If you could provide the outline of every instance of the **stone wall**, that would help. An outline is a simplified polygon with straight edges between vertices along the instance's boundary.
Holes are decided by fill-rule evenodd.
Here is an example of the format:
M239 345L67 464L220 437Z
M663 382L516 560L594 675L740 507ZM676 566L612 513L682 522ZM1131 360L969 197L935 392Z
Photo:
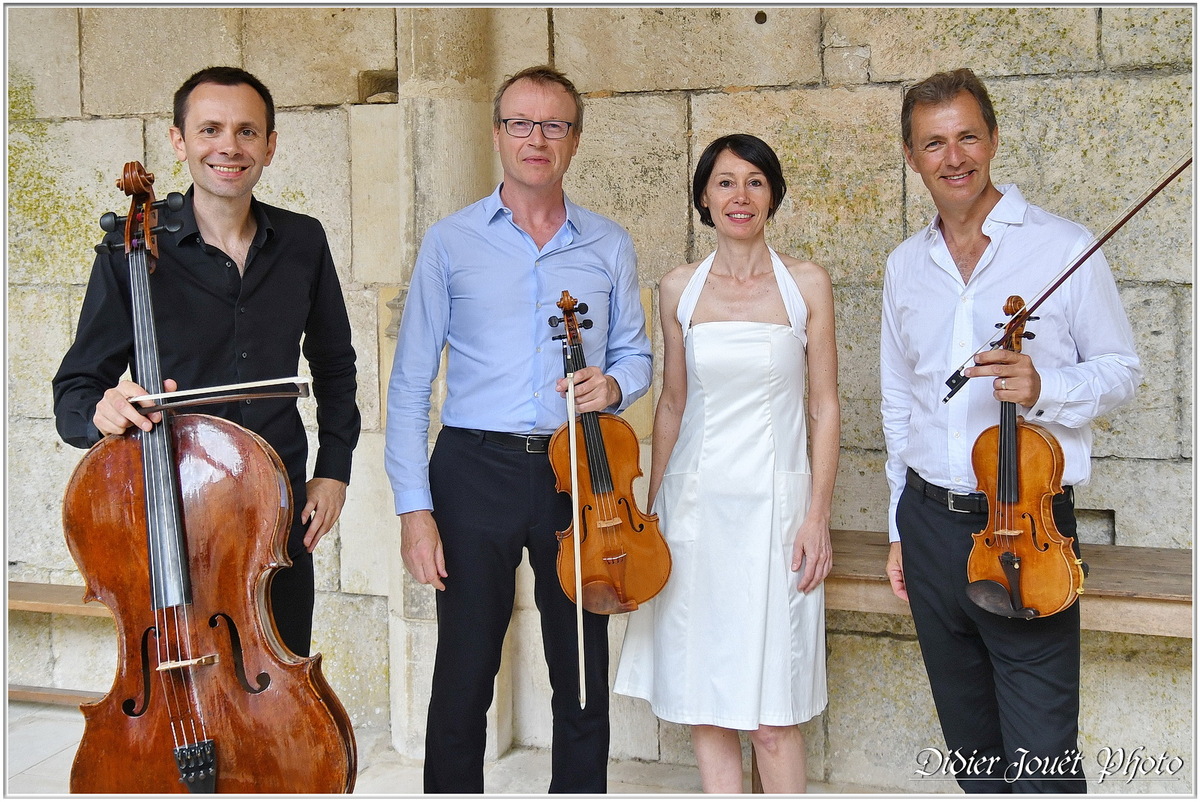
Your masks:
M314 646L357 725L389 724L398 750L420 757L435 635L432 592L405 577L398 555L399 532L382 466L384 394L398 320L419 238L431 222L491 191L499 176L490 141L490 92L503 76L535 62L553 62L588 95L583 141L567 182L572 199L621 221L634 236L648 320L657 320L653 289L669 267L707 254L714 239L690 211L688 185L695 158L712 137L740 129L766 138L781 156L790 191L768 233L776 249L823 263L833 276L837 306L844 436L834 526L883 530L886 506L877 370L880 288L886 253L931 217L929 197L901 159L897 123L902 87L936 70L970 65L988 82L1000 118L1001 148L992 172L998 182L1016 182L1030 200L1101 231L1186 150L1192 139L1192 8L1072 8L1057 8L381 8L8 8L8 579L80 583L58 523L61 491L80 454L54 435L49 382L73 333L101 213L124 206L112 183L124 161L139 159L158 176L158 194L187 187L187 175L168 147L170 93L193 70L215 63L242 65L265 80L279 104L279 149L257 195L324 221L348 302L359 360L363 431L343 520L317 551L319 597ZM1190 170L1106 246L1147 370L1136 402L1097 422L1093 482L1078 491L1086 541L1173 547L1192 546L1192 174ZM806 727L814 779L912 792L951 790L953 784L915 779L916 753L941 741L908 618L829 612L830 708ZM1192 754L1191 641L1086 632L1082 740L1089 758L1106 747ZM114 663L111 624L16 613L8 622L9 681L106 690ZM490 729L490 752L549 743L548 691L529 579L524 572ZM613 697L613 757L693 763L685 728L658 722L641 701ZM1175 780L1093 785L1094 791L1191 792L1191 764ZM652 398L627 413L642 437L649 434ZM616 618L611 628L614 662L625 622Z

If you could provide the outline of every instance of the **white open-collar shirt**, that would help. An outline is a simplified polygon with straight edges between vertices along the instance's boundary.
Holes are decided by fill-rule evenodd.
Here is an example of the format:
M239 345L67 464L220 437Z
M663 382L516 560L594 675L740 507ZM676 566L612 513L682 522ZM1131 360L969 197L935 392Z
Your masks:
M998 187L1003 196L986 218L982 232L991 239L968 282L964 283L944 241L938 216L889 255L884 281L881 335L881 411L888 455L886 469L890 489L889 538L899 540L894 514L910 466L927 481L952 490L975 491L977 483L971 460L972 448L980 432L1000 421L991 378L973 378L946 403L946 379L999 333L995 325L1008 321L1002 307L1014 293L1029 303L1094 240L1084 227L1028 203L1013 184ZM1132 333L1108 264L1099 250L1037 309L1027 328L1036 337L1021 343L1042 378L1041 396L1032 408L1018 407L1018 414L1047 428L1061 444L1065 460L1063 485L1082 485L1090 478L1091 420L1132 399L1141 377L1141 364L1134 350Z

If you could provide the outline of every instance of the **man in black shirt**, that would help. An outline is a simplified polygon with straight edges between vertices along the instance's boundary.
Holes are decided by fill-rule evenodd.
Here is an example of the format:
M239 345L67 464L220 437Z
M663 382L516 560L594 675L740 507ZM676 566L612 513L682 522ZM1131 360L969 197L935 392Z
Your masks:
M293 521L287 549L293 565L274 574L271 591L274 618L285 646L300 656L309 655L314 589L312 550L338 519L343 505L360 424L357 406L355 356L345 304L323 228L315 219L258 202L251 192L275 152L274 108L270 93L255 76L237 68L211 67L196 73L177 90L170 136L177 157L188 164L193 183L176 218L182 225L177 232L160 234L158 266L150 281L165 390L188 389L291 376L297 372L301 349L311 372L317 405L318 451L312 480L305 482L308 442L295 399L263 399L197 407L197 411L218 415L257 432L277 451L287 470L293 494ZM56 423L63 441L86 449L106 435L123 433L131 425L149 431L162 413L144 416L127 400L146 391L122 375L133 365L133 326L130 311L130 281L123 247L96 257L74 340L53 381Z

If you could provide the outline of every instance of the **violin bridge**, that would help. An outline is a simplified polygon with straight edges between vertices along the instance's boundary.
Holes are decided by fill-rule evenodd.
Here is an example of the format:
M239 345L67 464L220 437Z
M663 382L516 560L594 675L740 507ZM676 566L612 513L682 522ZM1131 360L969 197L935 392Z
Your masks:
M595 525L600 528L619 527L622 523L619 518L614 518L597 521Z
M185 660L163 662L158 664L157 671L165 671L216 664L217 660L217 654L210 654L199 657Z

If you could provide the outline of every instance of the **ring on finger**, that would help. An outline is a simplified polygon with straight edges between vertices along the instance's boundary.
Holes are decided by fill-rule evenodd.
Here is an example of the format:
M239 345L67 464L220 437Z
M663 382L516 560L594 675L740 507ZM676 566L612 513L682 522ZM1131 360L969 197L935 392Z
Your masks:
M1006 390L1007 389L1006 380L1005 378L1001 378L1000 382L1000 386L1002 390Z

